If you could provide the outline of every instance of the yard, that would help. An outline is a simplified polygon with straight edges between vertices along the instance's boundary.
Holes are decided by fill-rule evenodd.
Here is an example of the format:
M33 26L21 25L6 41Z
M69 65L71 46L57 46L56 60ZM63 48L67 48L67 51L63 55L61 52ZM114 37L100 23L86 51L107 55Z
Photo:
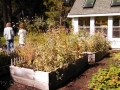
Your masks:
M109 51L109 43L107 43L103 36L100 36L103 34L97 33L96 34L96 35L92 37L86 36L88 37L83 37L83 35L76 35L76 36L60 34L59 32L53 32L53 33L48 35L44 34L44 37L42 37L38 36L39 40L35 37L31 37L31 36L35 36L34 34L30 35L30 37L26 40L29 40L27 48L25 45L24 49L20 48L17 48L19 57L20 56L27 57L25 63L17 63L16 66L25 67L29 68L31 65L34 70L38 70L49 71L51 72L56 70L60 68L67 68L67 66L71 63L75 63L75 61L76 59L81 57L80 54L85 51L93 51L91 52L100 51ZM93 65L88 65L87 69L84 72L77 74L78 75L72 78L62 86L60 86L59 85L58 90L87 90L88 88L88 80L93 76L91 75L97 72L99 68L103 68L108 67L107 61L111 58L108 56ZM9 75L8 74L0 77L5 77L0 79L1 88L0 89L3 90L7 89L8 90L16 90L16 88L19 90L39 90L36 88L28 86L15 82L13 84L13 81ZM29 41L34 41L34 43L33 43ZM52 67L54 64L54 68ZM52 45L54 44L55 46ZM50 53L51 55L49 55ZM50 56L52 55L52 57ZM53 60L54 58L54 62ZM40 61L40 65L39 63ZM78 38L79 37L81 38ZM81 50L83 51L80 51ZM35 52L37 53L34 53ZM59 57L56 57L57 56Z
M109 55L107 56L100 61L98 62L94 65L89 66L89 67L86 71L81 74L80 74L74 78L71 79L70 82L65 83L64 85L57 89L58 90L89 90L88 87L88 80L90 80L92 76L92 74L96 73L97 72L99 68L107 68L108 66L108 62L111 57L111 55ZM16 90L17 87L17 90L39 90L39 89L32 87L31 87L24 85L21 84L16 82L13 83L14 82L9 80L11 79L8 77L10 75L4 75L6 76L1 76L0 81L9 82L12 82L10 83L9 84L11 85L9 86L7 82L7 85L5 85L5 84L1 82L0 85L1 83L0 87L1 85L0 89L3 90Z

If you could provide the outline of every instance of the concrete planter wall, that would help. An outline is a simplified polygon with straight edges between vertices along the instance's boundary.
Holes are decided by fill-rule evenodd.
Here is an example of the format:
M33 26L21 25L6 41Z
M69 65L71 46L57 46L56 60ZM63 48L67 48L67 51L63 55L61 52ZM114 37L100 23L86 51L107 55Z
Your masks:
M49 84L49 73L48 72L38 71L34 71L31 69L23 68L14 66L10 66L10 69L11 75L14 81L17 82L30 86L35 87L39 89L45 90L49 90L49 86L48 88Z
M72 78L78 74L79 74L86 70L88 66L88 58L86 54L84 55L83 56L83 57L77 60L76 61L74 64L69 64L67 68L61 68L53 72L36 71L31 70L33 69L22 68L24 67L19 67L13 66L15 65L10 66L10 71L11 75L13 78L15 82L17 82L30 86L35 87L42 90L55 90L66 82L70 80ZM96 62L98 61L108 54L109 53L98 52L97 54L96 52L95 58Z

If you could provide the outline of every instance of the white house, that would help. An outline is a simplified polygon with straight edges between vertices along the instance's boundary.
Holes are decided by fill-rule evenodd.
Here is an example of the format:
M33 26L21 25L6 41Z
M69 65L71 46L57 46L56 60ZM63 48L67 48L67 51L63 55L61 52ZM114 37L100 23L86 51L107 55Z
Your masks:
M76 0L68 15L68 18L72 18L72 24L74 28L74 32L77 32L82 29L87 31L90 32L90 35L95 34L93 33L99 30L102 30L106 34L108 39L111 43L111 47L114 48L120 49L120 0Z

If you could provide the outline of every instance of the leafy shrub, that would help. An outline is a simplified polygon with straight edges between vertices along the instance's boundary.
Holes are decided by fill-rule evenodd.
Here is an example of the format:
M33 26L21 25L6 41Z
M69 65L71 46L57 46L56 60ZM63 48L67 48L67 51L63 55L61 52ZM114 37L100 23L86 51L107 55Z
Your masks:
M107 42L100 33L97 34L92 37L88 37L84 38L78 36L80 35L76 34L72 34L72 33L68 35L65 34L64 30L60 29L56 30L51 31L53 32L43 33L45 34L39 33L29 33L27 37L26 44L23 48L17 48L16 51L19 55L19 56L26 57L26 63L21 65L20 63L20 66L29 67L31 67L38 70L47 71L53 71L59 68L66 67L70 63L74 63L76 59L80 58L81 53L85 51L91 51L95 52L100 51L105 51L105 53L108 49L108 46L106 42Z
M116 53L118 54L114 53L116 54L111 58L111 63L117 66L120 65L120 52Z
M112 56L114 57L111 58L112 62L110 62L111 64L109 68L103 69L99 69L97 73L93 74L92 78L88 81L89 87L90 89L97 90L120 90L120 63L119 65L117 61L120 60L120 55L119 57L120 53L120 52L118 53Z
M82 51L87 51L85 52L89 51L93 52L104 51L108 51L110 46L110 42L109 42L104 38L102 33L99 32L94 34L94 35L90 37L87 32L83 38L83 33L84 34L86 32L83 31L81 32L80 32L79 36L82 36L82 37L79 37L80 41L79 43L81 43L82 47Z
M111 68L103 69L99 69L98 72L93 75L92 79L88 82L89 84L89 88L95 90L120 90L120 67L112 66L109 67Z

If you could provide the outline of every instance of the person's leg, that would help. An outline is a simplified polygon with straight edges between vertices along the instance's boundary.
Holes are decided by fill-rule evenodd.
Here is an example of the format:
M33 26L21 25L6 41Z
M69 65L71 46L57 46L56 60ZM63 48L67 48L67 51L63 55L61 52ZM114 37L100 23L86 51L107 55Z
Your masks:
M10 40L10 50L13 51L14 51L14 40Z
M10 41L8 40L6 41L7 47L7 54L10 55Z

